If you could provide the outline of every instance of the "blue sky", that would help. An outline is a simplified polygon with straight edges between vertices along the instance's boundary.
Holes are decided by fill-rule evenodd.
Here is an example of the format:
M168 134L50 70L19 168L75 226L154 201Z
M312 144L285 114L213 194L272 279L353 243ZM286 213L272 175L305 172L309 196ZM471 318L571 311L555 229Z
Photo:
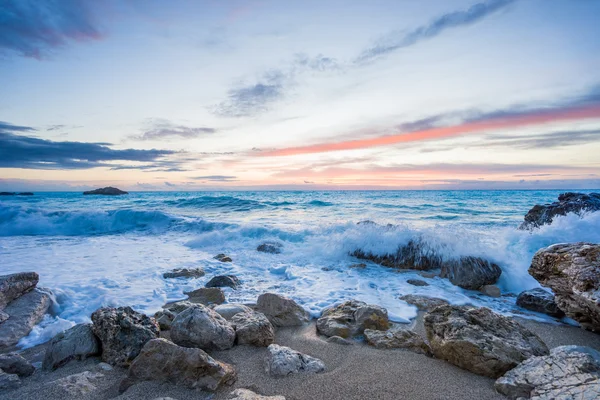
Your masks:
M0 140L0 190L56 190L115 185L131 190L187 190L221 188L482 188L600 188L600 68L600 1L591 0L287 1L43 1L0 1Z

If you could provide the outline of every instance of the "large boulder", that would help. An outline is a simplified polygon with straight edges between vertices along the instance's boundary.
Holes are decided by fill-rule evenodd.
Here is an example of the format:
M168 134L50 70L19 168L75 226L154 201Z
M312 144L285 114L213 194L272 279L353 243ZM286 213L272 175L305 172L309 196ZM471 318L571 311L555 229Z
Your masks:
M206 283L205 287L207 288L226 287L230 287L236 289L241 283L237 277L233 275L220 275L212 278Z
M217 287L213 287L209 288L205 287L206 288L201 288L188 292L184 292L184 294L188 295L188 302L206 305L215 304L223 304L226 300L225 295L222 289Z
M253 312L239 313L232 317L231 322L236 331L237 343L241 345L245 344L260 347L266 347L274 342L275 334L273 326L264 314L251 311Z
M585 329L600 332L600 244L582 243L556 244L544 249L539 250L534 256L528 272L543 285L551 288L555 295L556 302L560 310L564 311L566 315L580 323Z
M229 321L238 313L246 313L254 311L249 307L245 305L236 303L231 303L229 304L223 304L215 306L213 310L218 313L224 318Z
M55 369L74 359L84 359L88 357L100 354L100 344L93 331L91 324L79 324L69 329L54 336L47 348L43 362L43 368L49 370Z
M128 192L112 187L103 187L105 188L101 188L89 191L84 191L83 194L86 195L121 195L128 194Z
M281 250L283 247L282 243L273 241L268 241L261 244L257 247L257 251L260 252L268 253L273 254L280 254L282 250Z
M325 366L323 362L317 358L298 352L288 347L272 344L268 348L269 354L267 358L266 369L269 374L276 376L285 376L302 372L309 373L317 373L325 370Z
M102 360L112 365L125 366L129 365L132 360L136 358L144 345L150 340L157 338L159 334L159 327L155 319L135 311L130 307L120 307L118 308L106 307L97 310L92 314L93 332L100 340L102 347Z
M461 258L444 261L442 267L440 277L449 279L453 284L466 289L475 290L487 285L492 285L497 282L502 272L501 268L497 265L479 257L465 256Z
M18 353L14 353L0 354L0 370L8 374L15 374L20 377L26 377L32 375L35 371L35 367Z
M434 354L437 358L443 359L459 367L475 373L493 378L497 378L531 356L539 356L548 354L548 349L542 340L535 334L511 319L495 313L487 308L475 308L467 306L439 306L425 315L424 322L428 340Z
M201 268L177 268L170 271L163 273L163 278L167 279L176 278L197 278L205 276L205 271Z
M386 331L389 327L389 322L387 310L377 305L372 305L356 300L350 300L341 304L327 308L323 311L321 316L317 321L317 328L318 332L326 336L338 336L346 338L362 334L366 329L381 330Z
M128 375L121 384L119 391L123 392L133 385L143 381L154 381L168 383L192 389L198 389L214 391L220 386L232 384L236 378L236 372L232 366L215 360L201 349L181 347L165 339L152 339L144 346L139 355L133 362L129 368Z
M271 293L266 293L259 296L257 300L257 310L265 314L274 326L282 327L291 326L300 326L309 321L310 317L307 311L291 299L283 296Z
M600 211L600 193L592 193L588 194L567 192L559 195L558 202L554 202L550 204L542 205L536 205L525 215L524 220L519 229L532 229L547 224L551 224L555 217L567 215L569 213L574 213L580 215L585 212Z
M562 399L600 399L600 352L588 347L572 346L561 346L551 350L550 355L532 357L517 366L496 381L495 386L496 390L511 399L528 398L541 400Z
M15 345L19 342L20 339L28 335L36 324L40 323L52 304L51 296L48 292L38 288L25 294L14 300L3 310L10 316L7 320L0 324L0 351Z
M564 312L558 308L553 294L541 288L536 288L521 292L517 297L516 304L519 306L532 311L546 314L557 318L561 318L564 316Z
M412 331L403 329L392 329L385 331L366 329L364 332L365 339L369 345L379 349L407 349L420 354L431 355L431 350L428 344L424 341L422 337Z
M2 310L13 300L34 289L39 281L39 275L34 272L23 272L13 274L0 276L0 311Z
M224 350L233 347L236 336L233 326L216 312L202 305L198 304L190 307L178 314L173 321L171 327L171 338L173 342L179 345L187 347L195 347L207 350Z

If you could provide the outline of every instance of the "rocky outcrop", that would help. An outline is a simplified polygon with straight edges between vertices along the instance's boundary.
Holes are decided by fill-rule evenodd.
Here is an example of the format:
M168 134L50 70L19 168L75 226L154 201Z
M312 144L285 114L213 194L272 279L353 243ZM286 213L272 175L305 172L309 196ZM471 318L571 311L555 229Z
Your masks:
M275 334L273 326L264 314L251 311L253 312L239 313L233 316L231 322L236 332L237 344L243 345L245 344L260 347L266 347L274 342Z
M280 242L269 241L261 244L257 247L257 251L260 252L268 253L273 254L280 254L282 250L283 246Z
M207 350L225 350L233 347L236 336L233 326L216 312L202 305L198 304L190 307L178 314L173 321L171 327L171 340L176 344L187 347L195 347Z
M230 287L236 289L241 283L237 277L233 275L219 275L221 276L216 276L212 278L207 282L205 286L206 288L225 287Z
M310 316L306 310L305 310L292 299L279 295L271 293L266 293L259 296L257 300L257 310L265 314L274 326L280 327L293 326L299 326L309 321Z
M326 336L338 336L346 338L362 334L365 329L381 330L386 331L389 327L389 323L387 310L376 305L372 305L356 300L350 300L341 304L324 309L321 316L317 321L317 328L318 332Z
M99 338L102 348L102 360L112 365L127 366L136 358L144 345L150 340L157 338L159 334L159 327L157 323L154 319L135 311L130 307L121 307L117 308L107 307L96 310L91 317L93 324L92 331Z
M205 276L205 271L201 268L177 268L170 271L163 273L163 278L167 279L176 278L197 278Z
M30 333L34 326L40 322L48 311L52 303L50 294L44 289L36 288L35 290L28 292L11 302L3 311L10 317L0 324L0 351L15 345L19 342L20 339L26 336Z
M527 290L520 293L517 298L516 303L519 306L532 311L546 314L557 318L561 318L564 316L564 312L558 308L553 294L540 288L534 288L536 289Z
M89 191L84 191L83 194L86 195L123 195L128 194L128 192L120 190L120 189L112 187L103 187L105 188L101 188Z
M368 329L364 331L364 337L368 344L379 349L405 349L410 350L416 353L428 355L432 354L430 347L423 339L423 338L414 332L409 330L399 329L391 329L387 331L382 331Z
M232 261L231 257L230 257L225 254L222 253L218 254L213 258L221 262L232 262Z
M569 213L574 213L580 215L585 212L600 211L600 193L593 193L587 194L570 192L559 195L558 202L544 205L536 205L525 215L524 222L521 224L520 229L530 229L539 227L546 224L551 224L555 217L567 215Z
M267 396L259 395L247 389L237 389L230 394L229 400L286 400L285 396Z
M556 302L560 310L564 311L566 315L580 323L585 329L600 332L600 244L582 243L556 244L547 248L539 250L534 256L528 272L543 285L549 287L554 292Z
M50 342L47 348L43 362L43 368L49 370L55 369L74 359L80 360L92 356L100 354L100 344L97 338L93 332L91 324L79 324L63 332L56 335Z
M560 399L600 399L600 353L588 347L572 346L562 346L552 349L549 355L530 358L508 372L496 381L495 386L496 390L511 399L528 398L541 400Z
M4 309L11 301L34 289L39 281L39 275L34 272L23 272L8 275L0 276L0 311Z
M15 374L20 377L27 377L32 375L35 371L35 367L23 357L17 353L9 353L5 354L0 354L0 370L8 374Z
M404 295L399 298L409 304L416 306L420 310L425 311L429 311L437 307L444 305L449 305L448 301L441 299L437 298L433 298L421 295L415 295L409 294L411 295Z
M235 370L231 365L217 361L211 357L201 349L181 347L165 339L152 339L144 346L139 355L133 362L129 368L128 375L121 384L119 391L123 392L132 385L144 381L154 381L172 384L192 389L198 389L214 391L221 386L233 384L236 378Z
M298 373L318 373L325 370L325 366L322 361L314 357L296 351L288 347L272 344L268 347L269 353L266 368L267 372L275 376L285 376Z
M246 313L254 311L249 307L242 304L232 303L229 304L223 304L215 306L213 310L218 313L224 318L229 321L233 318L233 316L239 313Z
M226 301L224 292L221 288L213 287L209 288L201 288L188 292L184 292L184 294L188 295L188 302L199 304L207 305L214 304L221 304Z
M548 354L548 349L542 340L536 335L513 320L495 313L488 308L474 308L466 306L440 306L426 314L424 320L425 328L430 345L434 354L438 358L443 359L459 367L475 373L493 378L497 378L531 356L539 356Z

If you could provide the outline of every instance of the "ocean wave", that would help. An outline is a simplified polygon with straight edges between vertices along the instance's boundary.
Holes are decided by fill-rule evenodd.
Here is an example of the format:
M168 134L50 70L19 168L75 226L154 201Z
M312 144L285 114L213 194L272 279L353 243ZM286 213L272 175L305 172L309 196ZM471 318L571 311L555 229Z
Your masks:
M259 201L239 198L232 196L199 196L201 197L185 198L172 200L168 200L164 203L171 206L186 208L186 207L201 208L230 209L233 211L241 212L254 210L267 207L267 205Z
M334 204L330 202L318 200L312 200L306 203L306 204L310 206L321 207L333 206Z

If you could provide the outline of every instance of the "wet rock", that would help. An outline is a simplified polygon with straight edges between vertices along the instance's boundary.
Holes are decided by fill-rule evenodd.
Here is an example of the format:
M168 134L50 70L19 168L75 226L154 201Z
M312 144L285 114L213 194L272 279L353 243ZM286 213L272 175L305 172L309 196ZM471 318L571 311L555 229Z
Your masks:
M105 188L101 188L89 191L84 191L83 194L86 195L123 195L128 194L128 192L120 190L120 189L112 187L103 187Z
M491 285L497 282L502 272L501 268L497 265L481 258L468 256L453 260L445 261L442 266L440 277L449 279L453 284L466 289L476 290L485 285Z
M34 272L24 272L0 276L0 312L13 300L34 289L39 281L39 275Z
M405 349L410 350L416 353L423 354L430 356L432 353L430 347L423 339L423 338L414 332L409 330L399 329L391 329L386 331L372 330L368 329L364 331L365 339L369 345L379 349Z
M232 259L228 256L225 254L222 253L218 254L213 258L221 262L232 262Z
M400 269L428 270L441 268L443 260L436 250L428 245L426 242L420 239L411 240L405 245L400 246L395 254L389 254L379 255L363 251L359 249L354 251L352 255L360 259L368 260L387 267ZM377 225L371 221L364 221L358 224L373 225Z
M144 381L154 381L168 383L192 389L200 389L213 391L223 385L232 385L236 378L236 373L233 366L216 360L211 357L201 349L181 347L165 339L152 339L144 346L139 355L130 366L127 377L121 384L120 389L121 393L134 384Z
M298 373L317 373L325 370L325 365L321 360L294 350L288 347L272 344L268 347L269 353L267 360L267 372L275 376L285 376Z
M97 338L93 332L91 324L80 324L54 336L47 348L43 362L43 369L53 370L61 366L74 359L84 359L88 357L100 354L100 344Z
M430 279L439 276L439 270L438 272L434 271L421 271L417 273L424 278L428 278Z
M118 308L107 307L96 310L91 317L93 324L92 331L99 338L102 348L102 360L112 365L123 366L128 366L135 357L137 357L142 348L148 341L158 337L159 333L159 327L157 323L154 319L135 311L130 307L120 307Z
M2 390L6 390L15 389L21 386L21 382L18 376L19 375L6 373L0 370L0 389Z
M536 335L513 320L495 313L488 308L476 308L465 306L439 306L425 315L424 322L428 340L434 354L437 358L443 359L459 367L475 373L493 378L497 378L531 356L539 356L548 354L548 349L542 340Z
M201 268L177 268L170 271L163 273L163 278L167 279L174 278L197 278L205 276L205 271Z
M35 372L35 367L23 357L17 353L9 353L5 354L0 354L0 370L8 374L15 374L20 377L27 377L31 375Z
M343 345L354 345L354 342L350 340L343 338L339 336L332 336L326 339L328 343L333 343Z
M96 381L105 376L100 373L88 371L84 371L84 372L71 375L68 376L49 383L46 385L52 386L61 391L68 397L65 398L77 398L81 396L87 396L97 390Z
M580 323L585 329L600 332L600 244L582 243L558 244L539 250L534 256L528 272L543 285L549 287L554 292L556 302L560 310L564 311L566 315Z
M241 283L237 277L233 275L223 275L219 276L215 276L208 281L205 286L206 288L223 287L230 287L236 289Z
M339 305L327 308L323 311L321 316L317 321L317 328L318 332L326 336L338 336L346 338L362 334L365 329L382 330L388 330L389 324L387 310L376 305L370 305L360 301L354 300L350 300Z
M251 312L239 313L233 316L231 322L236 332L237 343L241 345L245 344L260 347L266 347L274 342L275 334L273 326L264 314L252 311Z
M239 313L246 313L254 311L249 307L245 305L241 304L231 303L233 304L225 304L217 305L213 310L218 313L224 318L229 321L233 318L233 316Z
M517 298L516 303L519 306L532 311L546 314L557 318L561 318L564 316L564 312L558 308L553 294L540 288L536 288L534 289L528 290L521 292Z
M519 228L522 229L532 229L547 224L551 224L555 217L567 215L569 213L574 213L580 215L585 212L600 211L600 193L592 193L588 194L567 192L559 195L558 202L544 205L535 205L525 216L524 221Z
M30 333L34 326L40 322L48 311L52 303L50 295L44 289L38 288L23 295L11 302L4 310L10 317L0 325L0 351L9 347L16 345L20 339L26 336Z
M220 288L212 287L210 288L207 287L194 290L190 292L183 292L189 297L187 301L191 303L207 305L214 304L221 304L226 301L224 291Z
M257 300L257 310L265 314L274 326L282 327L291 326L299 326L309 321L310 317L307 311L305 310L292 299L272 293L266 293L259 296Z
M412 285L415 286L428 286L430 285L426 282L422 280L416 279L409 279L408 278L407 283Z
M154 317L158 324L161 331L165 331L170 330L171 324L177 314L167 309L157 311L154 315Z
M267 253L276 254L280 254L282 250L283 246L280 242L276 242L271 241L260 244L257 248L257 251Z
M187 347L195 347L207 350L224 350L233 347L236 336L233 326L216 312L200 304L196 304L188 308L177 315L173 321L171 327L171 338L173 342L179 345Z
M411 295L404 295L399 298L409 304L416 306L420 310L424 311L428 311L432 310L437 307L444 305L449 305L448 301L441 299L437 298L433 298L421 295L415 295L409 294Z
M496 381L495 386L496 390L511 399L528 398L543 400L560 399L600 399L600 353L588 347L572 346L561 346L551 350L550 355L545 356L531 357L508 372Z
M267 396L259 395L247 389L237 389L230 394L229 400L286 400L285 396Z
M495 285L485 285L480 288L480 292L490 297L497 298L501 297L501 291L499 287Z

